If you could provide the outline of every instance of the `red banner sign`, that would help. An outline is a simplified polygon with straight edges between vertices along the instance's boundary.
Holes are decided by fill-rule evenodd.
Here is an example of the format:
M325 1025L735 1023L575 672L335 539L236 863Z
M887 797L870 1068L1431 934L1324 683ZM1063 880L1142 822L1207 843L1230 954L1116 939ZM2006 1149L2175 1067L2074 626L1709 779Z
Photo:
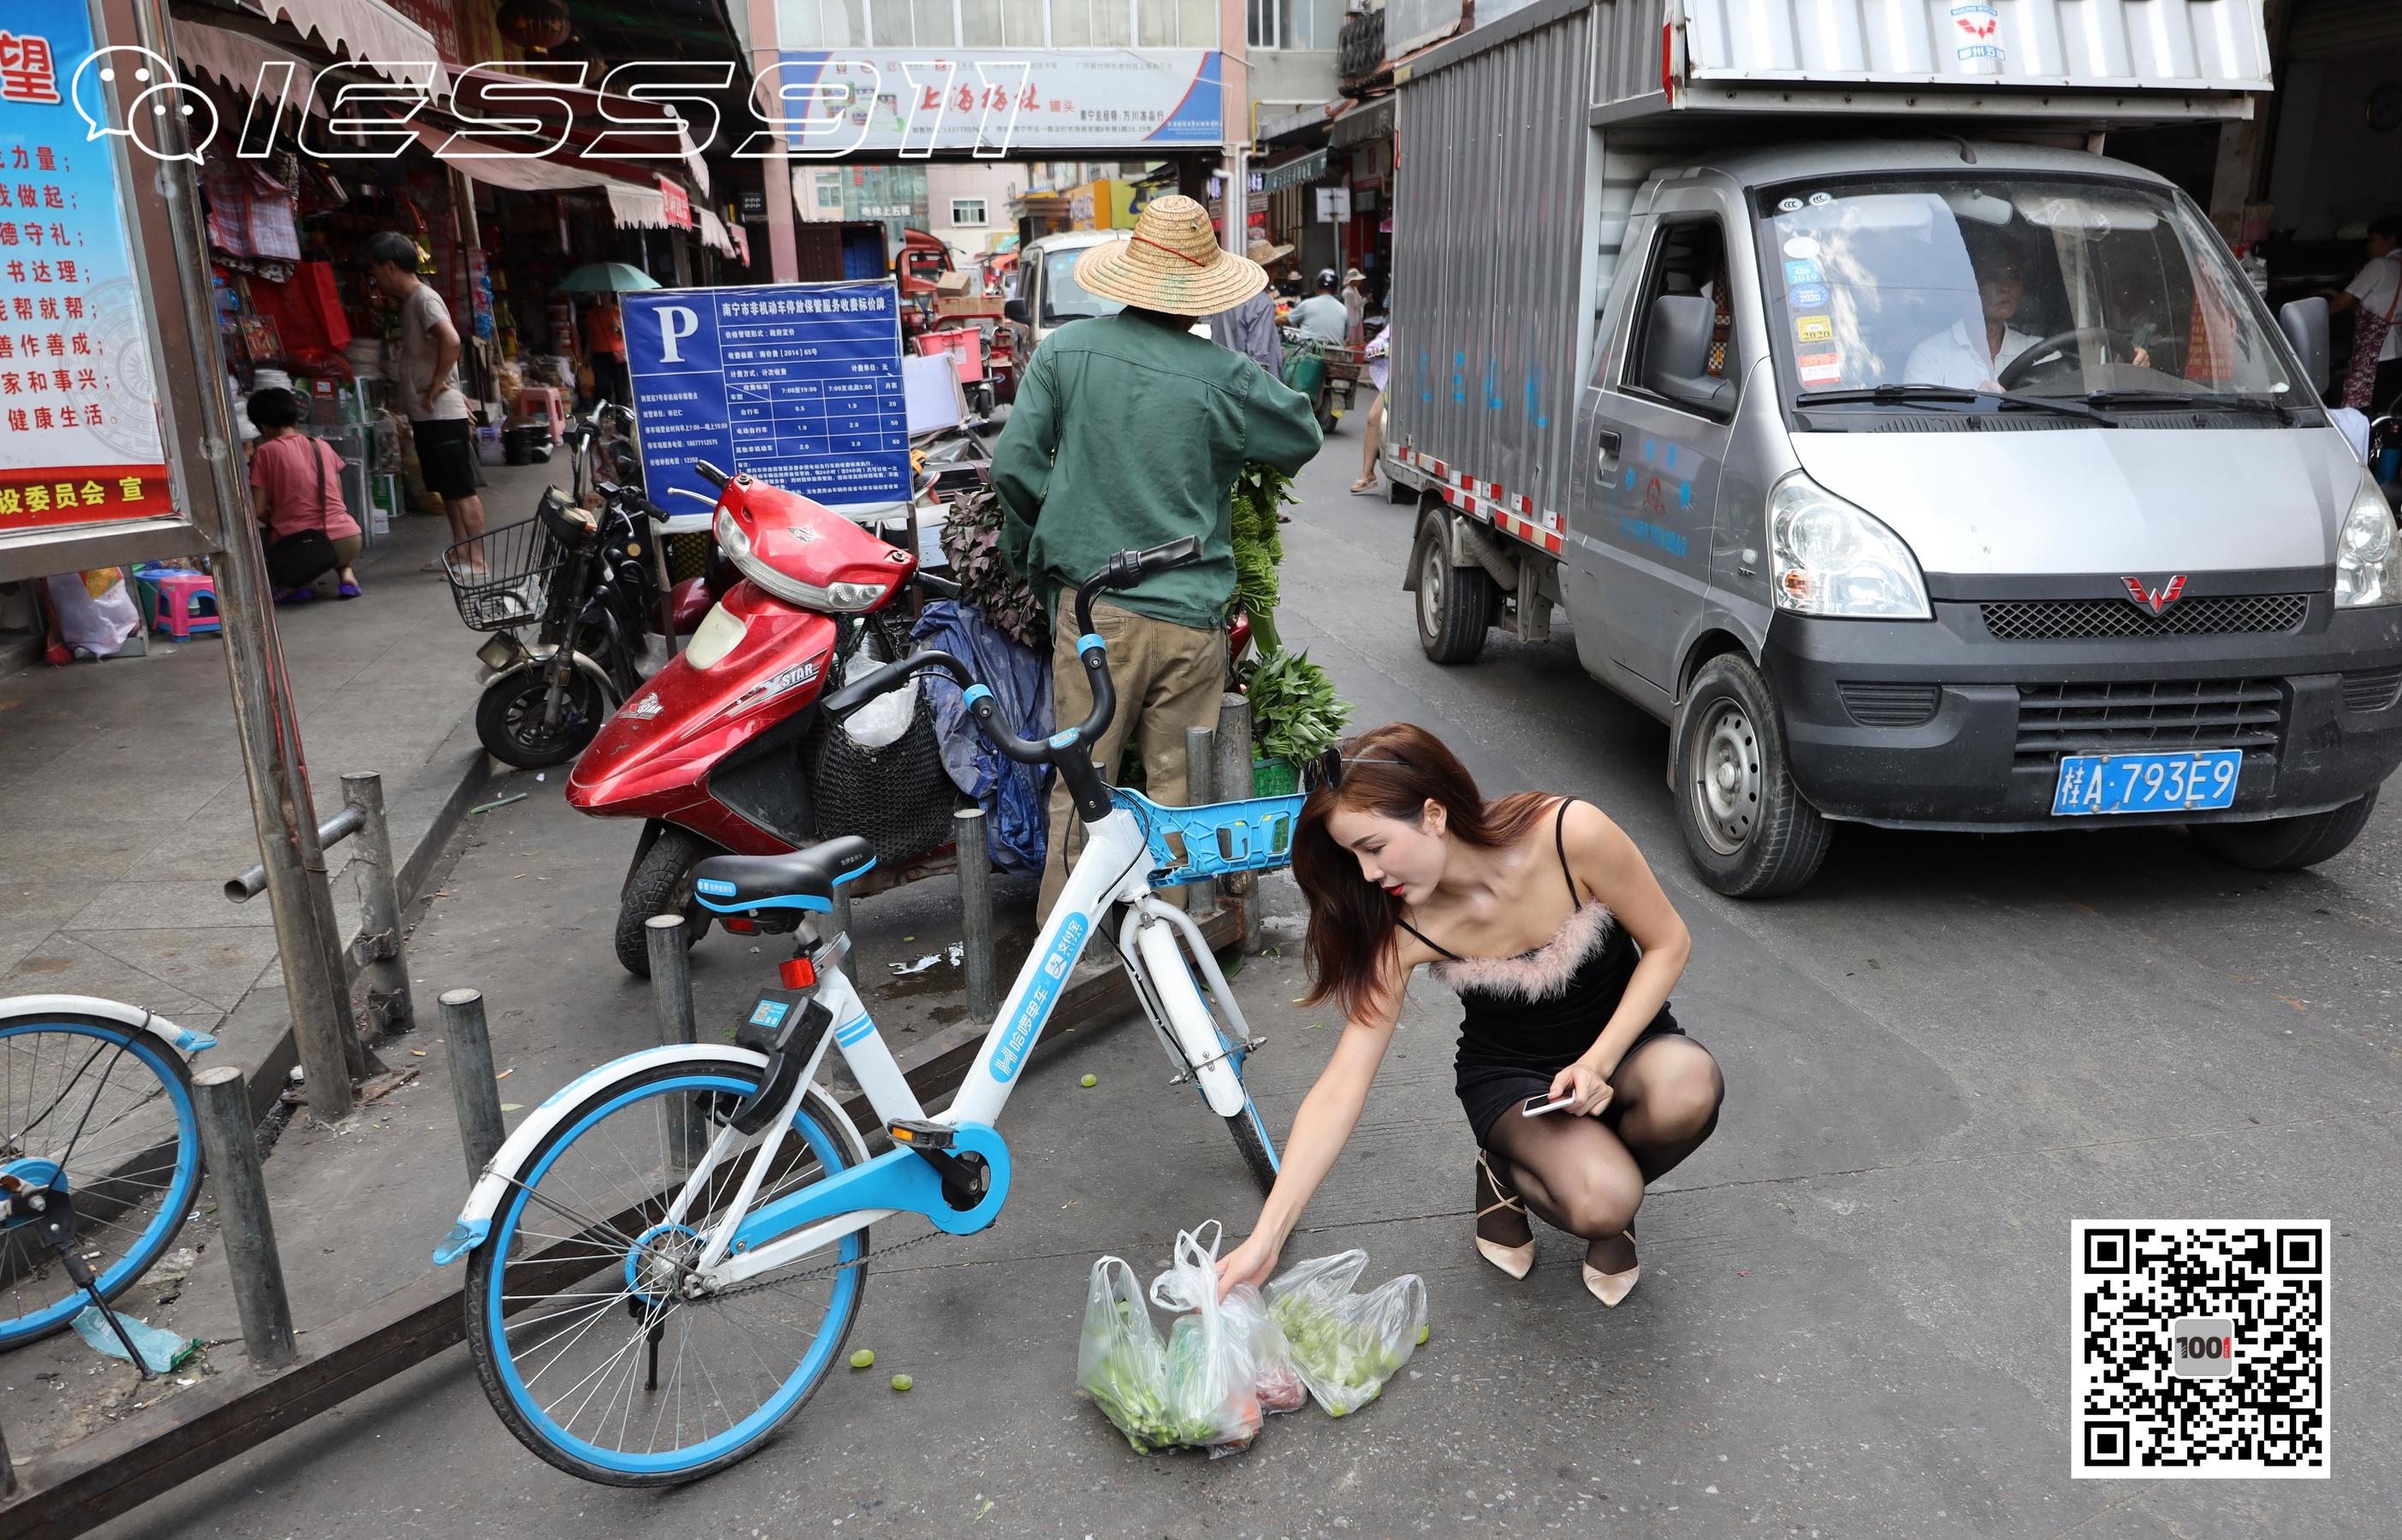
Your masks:
M657 181L663 202L663 216L667 225L673 227L690 230L694 224L688 195L681 185L662 175Z

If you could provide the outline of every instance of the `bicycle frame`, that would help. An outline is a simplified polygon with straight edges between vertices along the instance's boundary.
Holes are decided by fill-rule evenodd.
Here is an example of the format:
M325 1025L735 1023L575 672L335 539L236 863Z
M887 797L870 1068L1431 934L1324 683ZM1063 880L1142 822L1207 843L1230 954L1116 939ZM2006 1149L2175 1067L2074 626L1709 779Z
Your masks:
M987 1033L980 1057L941 1121L957 1130L955 1148L984 1156L990 1183L981 1203L962 1211L946 1202L933 1167L905 1146L752 1210L808 1085L817 1079L828 1051L840 1051L882 1123L925 1117L848 976L838 969L821 972L816 997L834 1019L794 1083L794 1093L752 1160L736 1200L709 1238L697 1269L709 1286L725 1287L785 1266L899 1212L921 1213L939 1228L964 1234L990 1224L1007 1193L1007 1149L992 1131L1097 923L1112 901L1167 911L1150 892L1154 860L1135 813L1124 803L1089 830L1084 852ZM680 1222L736 1139L730 1126L720 1134L680 1191L666 1222Z

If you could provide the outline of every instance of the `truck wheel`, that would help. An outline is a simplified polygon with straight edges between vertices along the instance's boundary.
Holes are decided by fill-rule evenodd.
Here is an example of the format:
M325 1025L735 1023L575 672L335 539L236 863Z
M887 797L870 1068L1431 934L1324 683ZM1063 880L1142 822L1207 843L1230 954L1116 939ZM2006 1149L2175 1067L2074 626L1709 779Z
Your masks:
M2249 822L2190 825L2188 832L2211 854L2235 866L2256 871L2294 871L2314 866L2342 852L2363 830L2377 803L2377 791L2373 791L2355 802L2320 813Z
M1491 578L1480 568L1454 568L1450 563L1442 516L1431 512L1422 525L1417 551L1416 622L1422 650L1431 661L1445 665L1471 662L1482 653L1491 620L1495 592Z
M1788 764L1780 714L1766 681L1740 653L1711 658L1693 680L1677 721L1672 764L1678 820L1694 868L1715 890L1732 897L1760 898L1789 892L1805 885L1818 871L1829 845L1830 827L1795 787Z

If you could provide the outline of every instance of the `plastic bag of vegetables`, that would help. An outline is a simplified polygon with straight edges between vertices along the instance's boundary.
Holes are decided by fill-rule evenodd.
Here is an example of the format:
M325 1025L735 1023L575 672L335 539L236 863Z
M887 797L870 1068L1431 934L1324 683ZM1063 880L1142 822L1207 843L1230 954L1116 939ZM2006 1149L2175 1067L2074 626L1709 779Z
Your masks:
M1213 1456L1245 1448L1259 1430L1260 1412L1250 1387L1248 1345L1236 1340L1215 1300L1214 1286L1198 1295L1195 1309L1173 1322L1165 1343L1155 1328L1132 1269L1120 1258L1103 1257L1091 1272L1078 1364L1078 1390L1096 1403L1140 1454L1179 1447L1208 1449ZM1182 1284L1162 1288L1187 1269L1186 1248L1199 1254L1199 1268L1214 1281L1214 1265L1189 1234L1179 1236L1179 1262L1153 1286L1166 1308L1179 1308L1190 1298Z
M1341 1418L1375 1398L1384 1384L1410 1360L1427 1318L1427 1297L1422 1280L1415 1273L1399 1276L1363 1295L1353 1290L1369 1259L1364 1250L1355 1249L1296 1265L1266 1285L1269 1314L1280 1327L1294 1364L1312 1396L1330 1415Z
M1208 1444L1213 1458L1245 1450L1260 1430L1263 1412L1255 1389L1257 1374L1250 1332L1218 1299L1216 1255L1222 1232L1218 1221L1212 1220L1177 1236L1171 1267L1153 1280L1151 1301L1163 1309L1187 1311L1172 1324L1167 1349L1168 1382L1194 1414L1211 1416L1217 1432Z
M1263 1297L1255 1286L1245 1283L1231 1290L1222 1305L1226 1315L1249 1344L1255 1392L1263 1416L1297 1410L1309 1400L1307 1388L1295 1366L1281 1328L1268 1310Z

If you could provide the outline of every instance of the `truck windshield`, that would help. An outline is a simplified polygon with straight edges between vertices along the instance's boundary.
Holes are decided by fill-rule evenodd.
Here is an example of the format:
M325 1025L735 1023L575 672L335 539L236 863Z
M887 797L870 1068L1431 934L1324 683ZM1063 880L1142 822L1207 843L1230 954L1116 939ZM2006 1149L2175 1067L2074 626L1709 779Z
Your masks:
M1046 253L1039 325L1046 330L1073 320L1113 315L1124 308L1122 303L1091 294L1076 282L1073 269L1077 259L1086 248L1080 247Z
M2029 396L2118 412L2192 408L2272 411L2316 403L2289 375L2260 318L2260 309L2216 234L2172 190L2136 183L1997 172L1990 175L1887 177L1774 187L1759 194L1763 274L1781 385L1788 403L1951 411L2032 405ZM1829 412L1810 425L1839 429L1846 424Z

